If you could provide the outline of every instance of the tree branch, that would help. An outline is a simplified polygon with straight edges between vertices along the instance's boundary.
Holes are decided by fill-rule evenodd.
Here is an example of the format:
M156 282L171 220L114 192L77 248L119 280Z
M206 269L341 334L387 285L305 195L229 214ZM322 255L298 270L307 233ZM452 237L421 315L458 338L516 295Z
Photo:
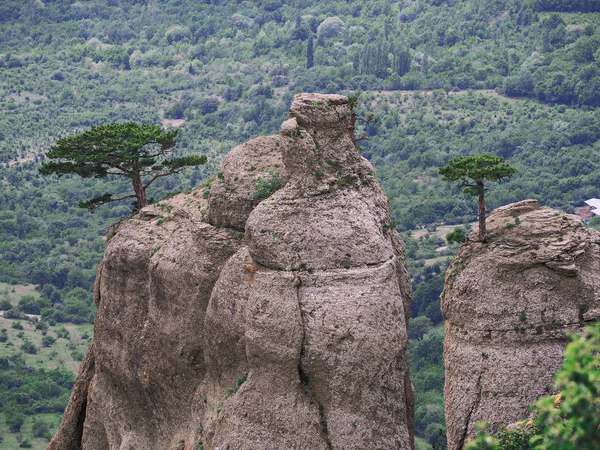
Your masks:
M179 170L175 169L171 171L165 173L157 174L153 177L143 186L145 191L155 180L161 177L167 176L172 174L179 173Z

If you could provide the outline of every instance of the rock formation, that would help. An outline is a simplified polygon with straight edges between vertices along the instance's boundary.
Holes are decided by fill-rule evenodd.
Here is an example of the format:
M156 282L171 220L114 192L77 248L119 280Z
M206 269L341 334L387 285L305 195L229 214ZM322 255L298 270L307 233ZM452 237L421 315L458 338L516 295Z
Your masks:
M528 416L528 405L540 397L554 392L554 374L562 364L562 354L566 345L566 333L579 330L584 322L600 319L600 233L585 226L577 216L563 214L549 208L540 208L534 199L497 208L487 220L487 229L495 236L485 243L469 242L463 245L448 270L442 304L445 326L444 360L446 371L445 400L449 450L460 449L467 440L475 436L474 425L489 419L494 432L503 424L509 424Z
M229 153L208 194L201 189L145 208L130 221L122 224L108 243L96 287L98 308L93 343L80 369L68 408L50 449L318 449L413 449L413 392L406 359L407 329L411 291L402 242L390 225L387 201L375 179L371 165L358 154L347 133L347 97L332 95L304 94L297 96L279 137L257 138ZM278 175L287 178L286 186L261 202L253 196L258 176L264 179Z

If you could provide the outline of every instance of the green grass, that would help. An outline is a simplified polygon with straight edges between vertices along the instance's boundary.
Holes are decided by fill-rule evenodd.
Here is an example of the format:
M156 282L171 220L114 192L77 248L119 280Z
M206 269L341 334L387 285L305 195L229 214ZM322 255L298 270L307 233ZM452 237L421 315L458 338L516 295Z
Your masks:
M432 448L426 440L422 438L416 437L415 436L415 440L416 450L432 450Z
M36 330L34 324L28 321L0 318L0 329L7 328L8 341L0 344L0 356L9 356L23 351L19 348L25 339L31 340L38 349L38 354L24 354L28 365L37 368L53 369L63 365L76 373L80 363L71 357L71 353L75 350L85 353L89 344L89 339L82 339L82 335L87 333L90 338L93 332L93 324L76 325L72 324L58 324L49 328L46 335L56 338L56 331L64 326L70 333L70 339L57 338L56 342L49 347L43 347L41 342L43 337L41 330ZM11 328L14 322L21 322L24 329L22 338L18 337L20 330Z
M77 351L85 355L93 334L93 324L87 324L78 325L67 323L59 323L48 328L46 335L56 338L56 342L49 347L43 347L42 342L43 335L41 330L35 330L35 323L25 320L6 319L0 316L0 329L6 329L8 340L0 344L0 357L7 357L19 353L24 355L27 366L36 368L53 369L64 366L76 374L80 363L72 357L72 352ZM45 438L33 438L31 427L34 420L42 420L48 424L51 436L57 431L62 415L54 413L39 414L32 416L27 416L20 433L13 433L9 431L5 421L4 410L0 407L0 434L3 438L3 442L0 442L0 450L11 450L19 448L20 440L27 438L32 445L32 449L45 449L49 443ZM32 286L14 286L14 293L11 286L0 282L0 293L8 286L9 294L14 305L22 295L38 295ZM30 340L38 349L37 354L26 354L19 348L25 340ZM71 333L69 339L57 338L56 332L63 327ZM11 327L16 322L20 322L23 326L22 334L19 338L20 330Z
M48 444L48 440L43 438L34 438L32 435L31 429L34 418L39 421L42 420L49 424L49 431L51 435L55 434L58 428L62 416L59 414L40 414L33 416L26 416L26 420L19 433L11 433L5 423L3 414L0 423L0 434L3 438L3 442L0 445L0 450L14 450L19 449L19 439L27 438L32 445L31 449L36 450L43 450L47 448Z
M8 292L8 295L13 304L13 305L17 304L21 297L24 296L30 295L36 298L40 296L39 292L35 289L35 285L13 285L6 283L0 282L0 295L4 292Z

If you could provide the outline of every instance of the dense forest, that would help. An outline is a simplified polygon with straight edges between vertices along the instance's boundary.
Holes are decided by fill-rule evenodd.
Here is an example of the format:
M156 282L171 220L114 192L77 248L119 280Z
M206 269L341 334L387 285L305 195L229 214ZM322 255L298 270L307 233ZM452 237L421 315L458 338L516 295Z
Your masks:
M176 0L3 0L0 9L0 281L13 286L36 285L33 295L5 295L0 303L6 318L13 321L34 314L52 330L64 324L89 324L94 316L91 289L110 225L133 210L128 203L105 205L92 214L77 204L106 192L128 192L128 184L120 180L83 180L74 176L46 177L37 172L45 154L58 138L82 132L91 126L130 120L180 128L175 155L206 154L210 162L179 175L162 179L148 193L155 199L194 188L216 173L221 157L236 145L257 136L277 133L296 92L360 93L360 113L377 117L358 132L369 138L360 142L362 154L371 161L390 202L392 218L406 243L414 291L410 337L410 361L417 391L416 433L433 445L442 442L443 416L442 318L438 308L445 270L457 247L445 243L445 233L475 221L476 201L443 183L436 170L456 156L491 152L507 159L520 173L488 192L488 209L527 198L571 213L587 199L600 194L600 1L534 0L373 0L369 1L313 0L206 1ZM31 356L11 334L2 345L0 369L20 377ZM1 410L37 415L30 401L4 395ZM3 435L8 449L15 446L10 429ZM33 368L29 375L48 380L48 374Z

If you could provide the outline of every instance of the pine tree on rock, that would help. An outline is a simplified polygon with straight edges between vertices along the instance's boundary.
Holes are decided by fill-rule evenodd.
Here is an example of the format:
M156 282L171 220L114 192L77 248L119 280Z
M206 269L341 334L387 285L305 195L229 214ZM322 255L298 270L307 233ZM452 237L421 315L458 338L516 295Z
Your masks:
M471 156L462 156L449 161L447 165L439 169L439 174L443 176L443 181L450 182L458 182L458 188L463 188L462 192L466 194L478 197L478 220L479 222L478 241L486 241L486 210L484 196L487 189L484 181L492 181L500 183L519 171L508 164L503 163L503 158L489 154L483 154Z
M134 194L114 198L108 193L79 204L80 207L89 209L91 213L99 206L106 203L132 198L136 198L136 209L139 210L148 204L146 189L159 178L178 173L185 167L200 165L206 162L206 156L188 156L173 158L167 157L175 145L178 130L163 132L158 125L138 124L134 122L125 122L93 127L89 130L75 136L60 138L54 146L47 152L46 157L54 161L43 162L39 170L44 175L56 174L60 177L65 174L76 174L84 178L104 178L110 175L123 176L131 180Z

